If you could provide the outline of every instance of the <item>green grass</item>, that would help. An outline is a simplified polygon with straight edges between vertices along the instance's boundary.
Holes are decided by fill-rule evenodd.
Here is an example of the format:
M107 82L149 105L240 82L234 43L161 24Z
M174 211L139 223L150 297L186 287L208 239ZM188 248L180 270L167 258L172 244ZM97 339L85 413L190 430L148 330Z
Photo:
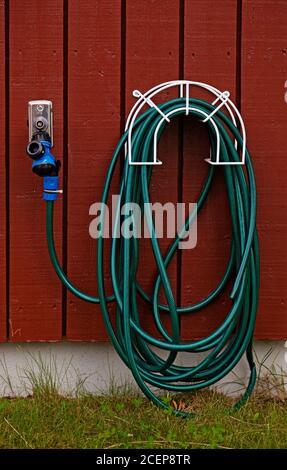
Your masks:
M0 448L157 448L287 448L287 402L276 399L252 398L239 412L229 413L232 400L215 392L203 392L187 396L183 401L186 407L195 412L195 417L187 419L179 418L156 408L144 398L136 396L127 396L123 394L97 397L93 396L85 396L77 398L64 398L54 393L46 393L41 391L28 398L0 398Z

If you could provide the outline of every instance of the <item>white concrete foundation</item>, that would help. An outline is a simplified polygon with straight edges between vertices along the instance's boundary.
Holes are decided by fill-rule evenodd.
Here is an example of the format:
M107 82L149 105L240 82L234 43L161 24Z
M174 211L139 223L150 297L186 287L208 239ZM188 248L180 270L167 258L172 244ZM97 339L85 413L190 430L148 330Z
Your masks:
M0 345L0 396L21 396L31 394L35 386L41 387L46 386L54 387L61 393L73 395L86 391L96 394L103 394L118 388L138 389L130 372L124 365L109 343L61 342L57 343L36 343L14 344L9 343ZM275 380L287 380L287 342L281 341L256 341L254 347L257 363L261 365L261 377L265 374L275 374ZM239 395L242 391L248 377L248 367L244 357L234 371L224 378L216 387L226 393ZM184 353L179 359L179 364L196 364L196 358Z

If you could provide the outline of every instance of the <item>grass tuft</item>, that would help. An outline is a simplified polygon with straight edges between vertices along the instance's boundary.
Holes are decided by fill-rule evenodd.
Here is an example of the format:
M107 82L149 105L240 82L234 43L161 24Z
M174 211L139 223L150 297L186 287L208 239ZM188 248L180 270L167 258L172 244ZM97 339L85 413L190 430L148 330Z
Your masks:
M262 400L256 397L249 400L247 404L240 410L231 414L227 412L232 404L231 399L213 391L198 392L192 395L180 396L181 405L194 412L195 416L189 419L178 418L157 408L141 396L114 395L97 397L89 395L75 398L66 398L55 393L51 393L41 389L41 393L35 393L31 398L0 398L0 448L158 448L287 448L287 400L282 401L272 398ZM167 396L167 400L179 403L179 396Z
M101 395L95 396L88 392L85 385L88 377L82 378L73 367L72 358L59 362L53 354L43 357L40 352L36 354L25 353L25 366L18 370L18 375L28 397L18 397L4 357L0 360L2 387L9 392L10 398L0 398L0 448L147 448L151 449L174 448L188 449L193 448L287 448L287 408L286 375L273 364L268 366L269 350L263 359L257 368L259 375L255 391L244 407L237 411L230 411L235 399L224 395L215 390L209 390L188 394L166 394L161 397L169 406L169 410L165 411L158 409L136 390L133 384L116 382L111 374L105 388L108 392L99 391ZM173 408L192 412L194 417L187 419L176 417L171 413ZM243 389L245 384L236 378L237 386ZM77 376L77 380L71 385L71 377Z

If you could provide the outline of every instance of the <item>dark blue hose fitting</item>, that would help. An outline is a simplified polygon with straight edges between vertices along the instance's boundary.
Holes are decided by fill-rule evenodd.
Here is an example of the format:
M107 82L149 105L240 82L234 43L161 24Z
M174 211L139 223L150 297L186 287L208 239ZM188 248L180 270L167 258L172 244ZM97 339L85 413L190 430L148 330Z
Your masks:
M52 201L56 200L59 192L59 181L58 174L61 166L60 161L55 159L55 158L51 152L51 142L48 140L41 140L40 135L35 135L32 140L27 146L27 153L32 159L32 171L39 176L43 177L44 189L43 195L43 199L47 201Z
M56 161L55 157L51 154L51 144L49 141L41 140L32 140L27 147L27 152L29 156L33 159L32 166L32 171L39 176L57 176L59 171L60 166L60 162Z
M45 176L44 179L44 184L43 199L46 201L54 201L57 199L59 191L59 177L57 176Z

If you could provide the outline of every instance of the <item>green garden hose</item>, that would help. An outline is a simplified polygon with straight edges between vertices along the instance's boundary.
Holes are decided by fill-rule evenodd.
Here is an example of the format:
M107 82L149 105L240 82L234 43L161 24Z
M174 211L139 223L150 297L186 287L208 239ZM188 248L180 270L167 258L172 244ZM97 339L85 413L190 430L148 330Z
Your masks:
M59 263L55 250L53 235L53 201L47 201L47 236L49 253L56 272L63 284L74 294L84 300L100 304L107 332L112 343L123 361L130 369L141 390L157 405L163 408L170 408L168 404L153 392L152 387L177 392L188 392L210 386L228 374L245 354L250 367L249 383L243 396L234 407L238 408L250 395L256 382L256 370L252 354L252 345L259 290L259 250L256 226L256 192L254 175L249 154L246 149L245 172L241 165L224 165L219 168L211 165L197 202L198 214L203 207L216 171L223 171L227 190L232 226L232 240L229 260L223 277L217 287L205 298L196 304L178 307L175 300L167 273L168 266L179 247L181 233L173 240L165 257L161 254L151 212L146 214L151 236L150 240L157 269L157 273L151 297L146 293L138 281L139 263L139 240L135 237L112 238L110 265L113 293L109 298L106 293L104 274L104 242L103 229L106 217L104 206L101 215L101 233L98 239L97 258L98 298L80 291L68 280ZM196 341L181 341L181 315L192 315L213 301L222 291L231 277L233 284L231 294L232 306L223 322L208 336ZM125 203L137 203L141 206L150 202L149 187L153 166L130 166L126 158L120 182L117 220L118 224L120 209ZM133 143L133 161L151 161L153 153L153 135L162 116L152 106L137 118L134 124ZM223 112L218 110L212 117L219 131L220 143L220 159L224 162L238 162L243 143L239 130ZM116 165L120 165L121 157L128 135L127 130L120 140L113 155L107 172L102 195L102 203L107 204L112 179ZM151 335L143 329L138 306L138 298L143 299L150 310L150 320L157 328L157 338ZM216 106L200 99L189 99L190 115L202 120L202 112L210 114ZM158 106L162 113L174 112L173 117L184 114L185 98L176 98ZM191 354L205 352L204 357L192 368L176 364L177 354L184 351ZM211 148L211 160L215 155L217 138L213 124L208 119L207 124ZM108 302L116 303L116 323L112 323L108 308ZM183 229L188 230L194 217L193 211L186 220ZM171 333L163 326L162 318L169 316ZM160 289L164 291L165 303L160 303L158 299ZM158 139L166 126L166 121L159 132ZM188 415L183 411L174 411L181 416ZM234 138L238 143L238 150L234 145Z

